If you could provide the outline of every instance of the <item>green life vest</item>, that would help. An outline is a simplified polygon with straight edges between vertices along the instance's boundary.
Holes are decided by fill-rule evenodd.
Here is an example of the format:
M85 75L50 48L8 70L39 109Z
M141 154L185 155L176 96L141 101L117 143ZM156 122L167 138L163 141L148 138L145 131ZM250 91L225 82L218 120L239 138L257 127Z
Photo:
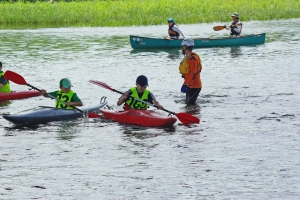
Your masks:
M127 103L131 109L147 109L149 107L148 104L142 103L144 102L136 101L136 100L132 98L128 98L130 99L126 101L126 105ZM137 99L143 100L144 101L148 101L148 97L150 93L150 91L149 90L145 90L141 98L139 97L138 92L136 87L134 87L130 88L130 89L132 93L132 95L131 96Z
M68 93L64 93L60 90L59 90L56 95L56 98L64 102L71 102L72 98L75 93L75 91L74 93L71 89ZM56 101L56 108L72 109L74 109L74 108L70 106L65 106L67 105L57 100Z
M0 92L6 93L10 93L11 92L10 87L9 81L7 79L6 85L5 83L1 89L0 87ZM1 71L0 73L0 77L4 76L4 72Z

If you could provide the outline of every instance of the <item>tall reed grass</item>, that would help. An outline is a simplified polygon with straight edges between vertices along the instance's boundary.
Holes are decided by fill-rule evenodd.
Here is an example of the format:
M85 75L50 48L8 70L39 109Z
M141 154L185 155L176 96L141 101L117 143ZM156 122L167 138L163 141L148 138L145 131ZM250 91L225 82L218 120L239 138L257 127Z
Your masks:
M239 12L241 21L255 20L270 20L296 18L300 18L300 5L299 0L211 0L116 0L94 0L96 1L66 2L46 2L38 1L34 3L22 2L4 2L0 3L0 24L5 25L51 25L74 26L121 26L166 24L167 19L172 17L180 24L189 24L215 22L224 22L231 21L231 14L234 12Z

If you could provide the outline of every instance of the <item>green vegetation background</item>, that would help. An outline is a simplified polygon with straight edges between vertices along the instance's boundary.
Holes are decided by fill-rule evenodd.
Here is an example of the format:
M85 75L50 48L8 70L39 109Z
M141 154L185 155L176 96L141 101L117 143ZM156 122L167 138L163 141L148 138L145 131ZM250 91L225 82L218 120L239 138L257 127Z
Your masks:
M241 21L258 20L267 20L300 18L300 0L113 0L77 1L40 1L7 1L1 1L0 6L0 14L1 12L0 24L5 25L50 25L73 26L120 26L143 25L151 25L166 24L168 18L173 17L178 24L189 24L215 22L224 22L231 21L230 15L234 12L239 12Z

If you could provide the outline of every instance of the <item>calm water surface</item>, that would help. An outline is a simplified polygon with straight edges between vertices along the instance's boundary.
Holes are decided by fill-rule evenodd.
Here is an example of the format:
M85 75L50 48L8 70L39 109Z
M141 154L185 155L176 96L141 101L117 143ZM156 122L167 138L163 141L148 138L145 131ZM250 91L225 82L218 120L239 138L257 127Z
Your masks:
M115 105L119 95L89 83L90 79L100 80L118 90L125 91L135 84L136 77L141 74L148 76L150 89L165 108L175 112L187 112L201 118L201 124L186 127L178 123L172 128L144 128L91 119L87 121L82 119L67 123L52 123L32 128L17 128L1 117L0 122L0 199L300 199L300 118L300 73L299 69L300 35L300 18L282 21L248 22L243 25L243 34L267 32L266 44L257 46L199 49L194 50L202 57L203 67L201 74L203 82L203 88L197 102L198 106L189 108L184 105L184 95L179 92L183 81L178 72L178 66L182 56L180 50L159 50L135 51L130 47L128 35L163 37L167 31L167 25L155 26L112 28L60 28L0 30L1 50L0 60L4 63L3 69L15 71L23 76L31 85L51 91L58 89L58 83L61 78L68 77L72 80L73 88L87 106L97 104L102 96L108 97L109 105ZM35 97L30 99L10 101L0 108L0 113L16 113L39 106L51 106L55 104L52 100L41 97ZM214 37L228 35L226 31L214 32L212 27L224 23L189 25L179 25L185 34L192 37ZM12 90L27 90L26 86L12 84Z

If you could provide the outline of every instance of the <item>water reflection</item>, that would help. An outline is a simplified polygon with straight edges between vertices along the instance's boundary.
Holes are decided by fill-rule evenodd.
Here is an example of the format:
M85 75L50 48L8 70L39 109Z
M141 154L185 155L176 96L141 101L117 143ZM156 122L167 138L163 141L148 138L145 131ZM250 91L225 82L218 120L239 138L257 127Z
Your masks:
M199 116L200 114L201 108L198 102L200 100L197 100L197 104L195 105L188 105L183 108L183 110L187 113L192 115Z
M152 138L154 138L162 136L169 136L175 134L176 130L176 126L166 127L157 127L153 128L140 126L128 125L121 125L123 126L123 130L124 136L122 137L124 141L129 142L132 144L137 147L148 148L152 148L156 146L157 144L155 141L153 145L153 142ZM154 139L154 141L158 140L160 139Z
M180 50L175 50L167 52L169 53L168 55L168 59L169 58L173 60L181 59L183 57Z
M38 128L39 128L41 127L37 125L27 126L22 126L14 125L10 127L4 127L4 128L6 132L4 135L5 136L14 136L20 134L22 134L26 132L26 134L38 133L36 132Z
M151 128L156 130L154 131L156 132L152 132L150 127L137 126L131 125L123 125L123 128L126 129L122 132L125 134L125 138L131 138L133 137L137 139L143 140L149 138L151 138L164 135L164 134L168 133L168 135L172 133L173 132L175 132L176 126L166 127L161 127Z
M70 140L76 138L78 133L80 132L80 129L78 129L78 123L69 121L65 121L61 123L61 126L59 126L57 137L58 140Z
M7 106L12 103L11 101L7 100L5 101L0 101L0 107L4 107Z
M174 60L181 59L182 55L180 50L174 49L143 49L137 50L139 49L134 49L130 51L130 54L148 55L151 54L163 54L161 53L167 54L167 58L172 59L170 60Z
M237 47L230 47L230 53L232 58L235 58L240 56L243 55L242 50L243 49L239 46Z

